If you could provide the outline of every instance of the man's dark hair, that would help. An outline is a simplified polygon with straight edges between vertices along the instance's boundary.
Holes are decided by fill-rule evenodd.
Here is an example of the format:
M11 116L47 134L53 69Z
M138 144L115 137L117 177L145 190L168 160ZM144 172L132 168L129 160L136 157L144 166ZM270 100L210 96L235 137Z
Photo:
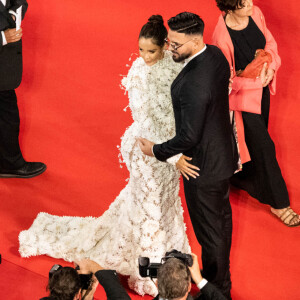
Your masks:
M139 39L142 38L147 38L145 39L151 38L154 44L159 45L157 46L163 47L165 44L165 40L167 37L168 33L166 27L164 26L164 22L162 16L160 15L152 15L148 20L148 21L142 28L139 35Z
M244 3L243 5L244 0L216 0L217 6L220 10L226 12L224 13L228 13L228 11L233 11L237 9L242 8L244 7Z
M79 291L81 287L80 277L75 269L70 267L63 267L57 271L53 274L49 281L48 288L51 297L57 300L73 300L75 296Z
M171 30L174 31L181 33L184 33L188 35L198 34L203 35L204 27L204 23L202 19L196 14L188 12L183 12L168 20L168 24Z
M169 258L163 265L159 267L157 276L158 290L160 297L167 299L174 299L183 297L188 291L189 285L191 281L191 275L189 270L187 266L180 260L176 258Z

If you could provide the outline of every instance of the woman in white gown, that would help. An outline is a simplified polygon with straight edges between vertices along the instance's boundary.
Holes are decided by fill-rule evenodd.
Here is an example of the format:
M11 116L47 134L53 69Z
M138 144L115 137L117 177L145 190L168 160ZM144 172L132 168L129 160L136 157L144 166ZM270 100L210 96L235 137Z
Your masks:
M172 157L168 163L161 162L152 157L145 156L141 151L136 138L142 136L156 143L160 143L171 138L175 135L175 126L170 91L171 84L181 70L182 66L173 62L171 53L164 50L167 33L161 16L152 16L142 29L139 38L140 57L134 61L127 76L121 81L129 95L129 106L132 112L133 124L126 130L121 143L121 154L130 174L129 182L105 213L99 218L63 217L50 215L46 213L39 213L29 230L22 231L19 236L20 247L19 251L22 257L45 254L57 258L61 258L70 261L87 257L94 260L106 269L115 269L118 273L129 276L129 286L139 294L157 295L157 288L149 278L140 278L137 261L139 256L148 256L152 262L159 262L167 250L176 249L185 253L190 252L179 194L179 178L180 174L175 165L179 157Z

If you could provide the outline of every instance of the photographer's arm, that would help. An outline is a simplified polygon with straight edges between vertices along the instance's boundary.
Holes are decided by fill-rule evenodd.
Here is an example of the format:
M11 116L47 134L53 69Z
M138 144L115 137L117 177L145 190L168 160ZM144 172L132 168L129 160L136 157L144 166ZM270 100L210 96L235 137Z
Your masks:
M205 299L210 300L208 299L215 300L226 300L226 297L222 294L220 290L212 284L208 282L207 281L207 280L203 278L201 274L199 265L197 255L193 254L191 254L193 258L193 263L192 267L189 267L191 274L193 280L197 286L201 291L201 292L205 297Z
M86 259L75 263L78 264L82 273L93 273L96 277L99 282L103 287L106 293L108 299L113 300L129 300L131 299L124 288L121 284L118 277L117 273L113 270L104 270L100 265L93 261L88 259Z
M113 300L129 300L131 299L124 288L121 284L118 277L117 273L113 270L101 270L94 273L97 278L99 282L103 287L106 293L108 299Z

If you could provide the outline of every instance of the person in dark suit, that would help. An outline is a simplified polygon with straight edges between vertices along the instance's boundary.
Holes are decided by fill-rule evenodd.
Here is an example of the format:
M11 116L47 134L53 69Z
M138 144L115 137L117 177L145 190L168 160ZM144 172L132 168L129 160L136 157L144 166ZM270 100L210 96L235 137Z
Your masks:
M80 267L80 273L85 274L93 273L95 276L98 282L92 282L91 287L86 291L81 290L79 274L77 272L74 268L64 267L54 273L49 281L48 289L50 290L50 296L39 299L41 300L58 300L62 299L67 300L75 300L79 299L92 300L99 281L105 291L108 300L129 300L131 299L120 282L117 273L113 270L104 270L100 265L93 261L88 259L86 259L75 263Z
M219 289L202 277L200 270L197 256L194 254L192 254L193 258L193 264L191 267L187 267L184 262L176 258L171 258L166 261L158 270L157 281L158 290L159 294L152 300L162 300L166 299L187 300L226 300L226 298ZM191 277L201 293L194 297L189 294L191 289Z
M169 44L172 50L174 61L179 62L185 61L185 66L171 86L171 91L176 127L176 136L167 142L156 144L143 138L139 138L140 147L144 154L155 157L161 161L165 161L172 156L183 153L177 165L184 177L184 188L188 209L196 236L202 247L203 275L220 289L226 297L230 299L231 279L230 281L229 261L232 231L232 215L229 200L229 179L233 174L237 166L237 156L233 133L230 123L228 97L230 70L228 63L225 57L217 47L204 44L203 37L204 23L200 17L192 13L184 12L172 18L168 22L170 29L168 34Z
M46 165L39 162L26 162L22 155L19 144L19 128L20 122L15 89L20 85L22 77L22 29L16 30L16 12L19 7L22 7L22 18L25 15L28 5L26 0L0 0L0 178L9 178L13 177L28 178L36 176L42 173L46 170Z

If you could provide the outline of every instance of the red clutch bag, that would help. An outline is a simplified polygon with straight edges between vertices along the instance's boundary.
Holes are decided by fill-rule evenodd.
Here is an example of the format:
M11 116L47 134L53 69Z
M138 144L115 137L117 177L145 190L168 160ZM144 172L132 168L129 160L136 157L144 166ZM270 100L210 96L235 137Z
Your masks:
M254 60L246 66L246 68L242 71L238 71L236 72L237 76L241 77L252 78L254 79L260 76L264 63L268 62L267 63L267 68L272 61L272 57L269 53L262 49L261 49L256 50L256 51Z

